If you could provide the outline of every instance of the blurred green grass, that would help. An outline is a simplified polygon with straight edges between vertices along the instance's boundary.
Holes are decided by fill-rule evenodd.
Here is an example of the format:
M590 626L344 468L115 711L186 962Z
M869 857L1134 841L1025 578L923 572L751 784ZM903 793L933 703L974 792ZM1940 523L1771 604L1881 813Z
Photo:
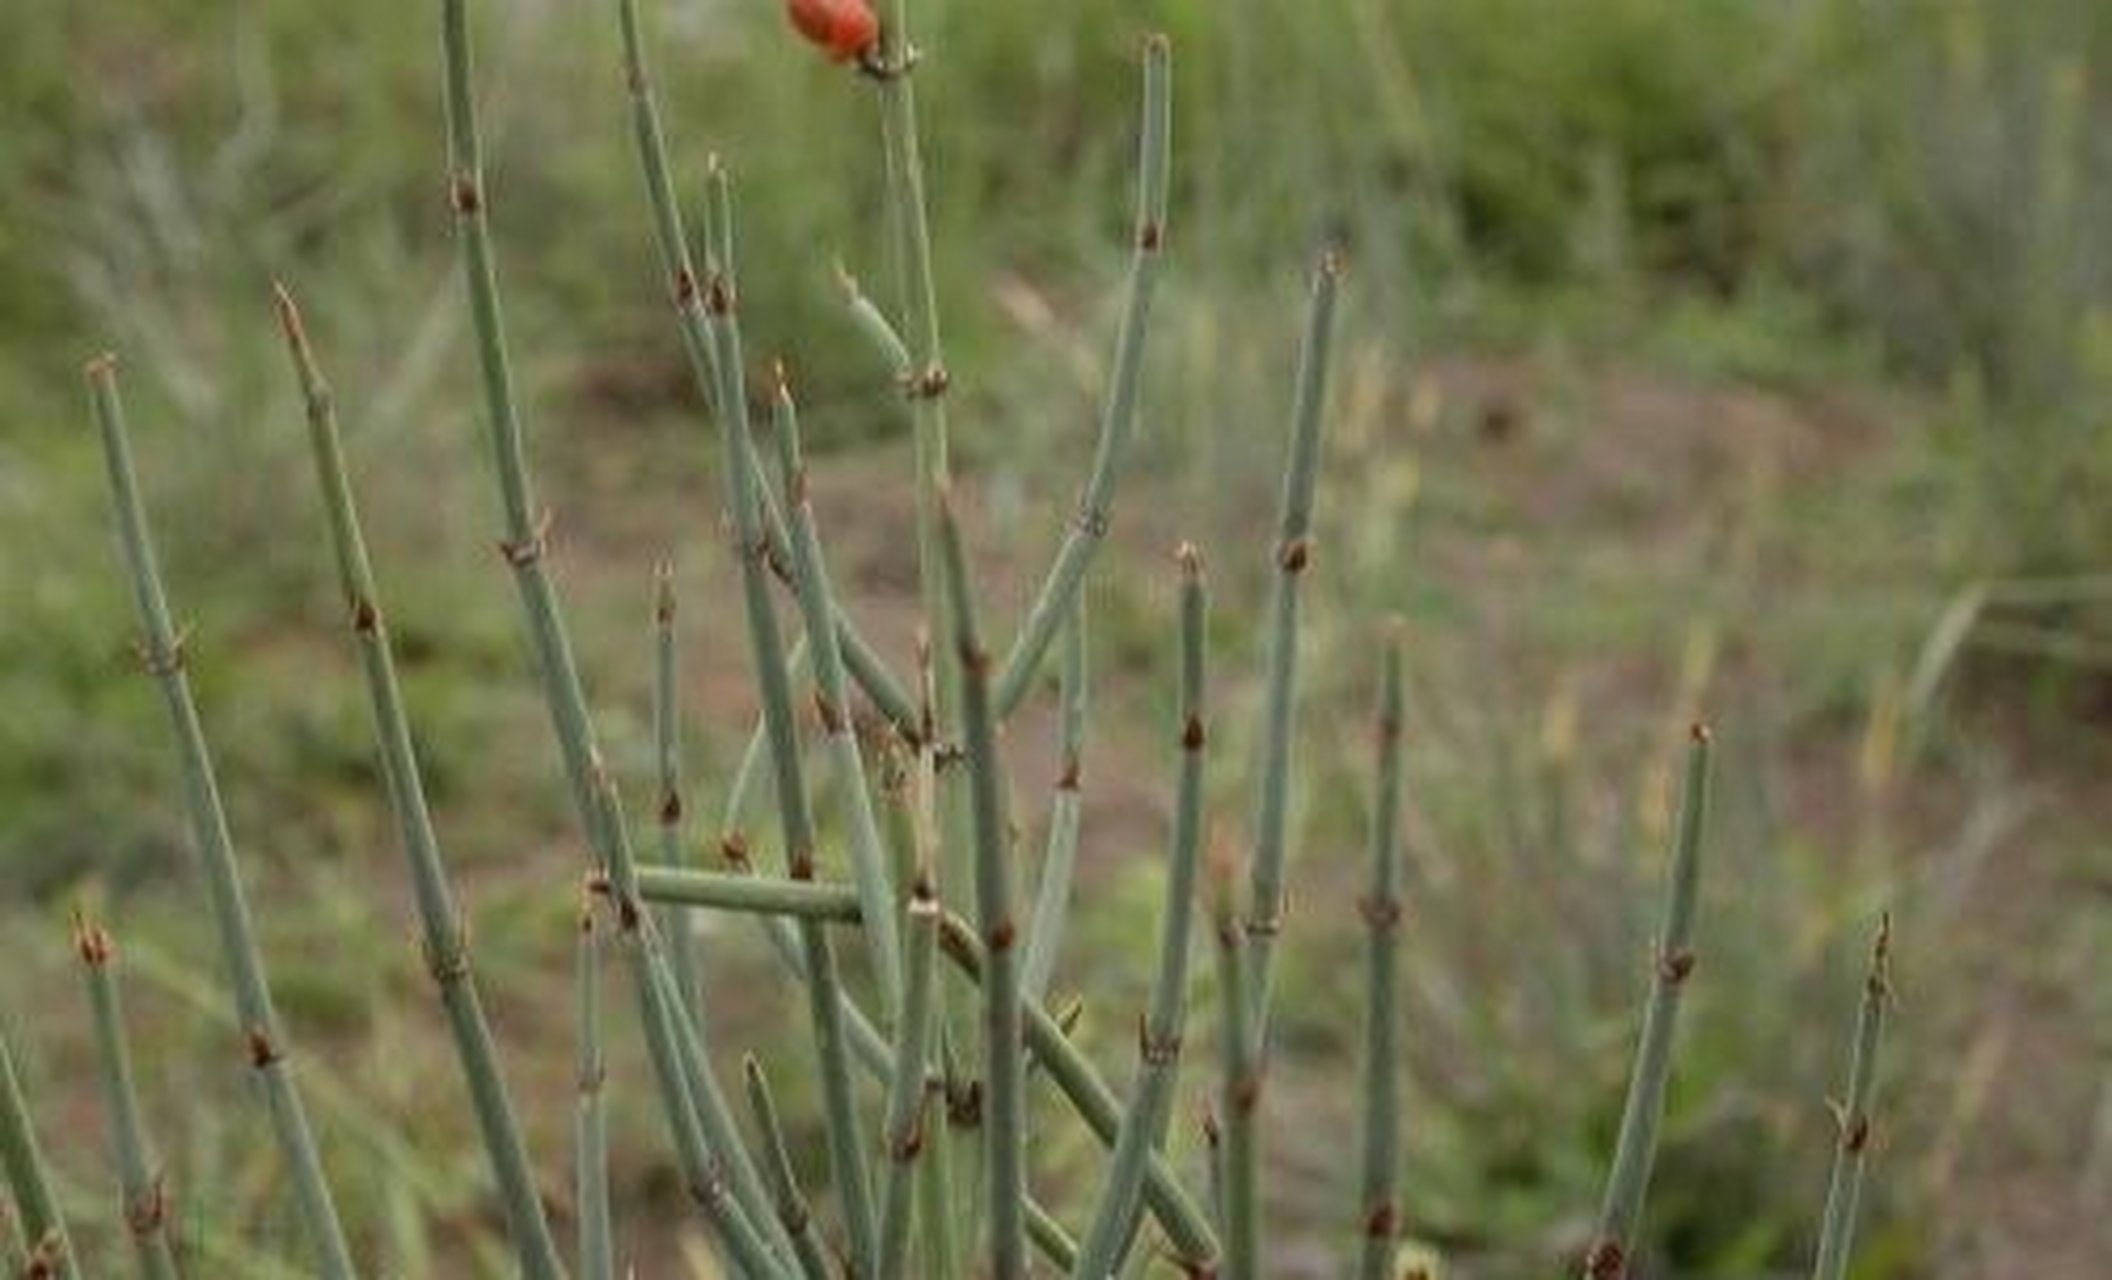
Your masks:
M1023 594L1071 488L1121 271L1135 32L1167 28L1177 40L1178 153L1173 265L1151 375L1151 417L1095 644L1111 685L1098 728L1076 981L1094 1008L1085 1034L1117 1062L1164 800L1150 709L1163 700L1166 589L1150 571L1176 536L1201 536L1222 581L1225 670L1251 672L1262 538L1302 260L1323 238L1344 241L1356 266L1327 495L1306 773L1285 1130L1339 1134L1326 1086L1352 1047L1336 849L1354 847L1360 761L1320 728L1355 713L1378 618L1405 615L1417 637L1413 739L1424 922L1412 959L1412 1218L1457 1274L1534 1271L1577 1238L1617 1104L1661 831L1665 743L1706 710L1726 726L1727 797L1699 990L1652 1227L1677 1275L1787 1273L1814 1209L1861 931L1881 901L1904 915L1908 1045L1889 1095L1902 1109L1863 1275L1971 1275L2035 1247L2041 1275L2092 1252L2080 1206L2104 1011L2080 993L2102 948L2077 892L2104 885L2106 724L2112 702L2112 24L2101 5L1727 0L920 4L922 81L960 443L976 481L1000 599ZM358 700L339 650L297 413L264 303L282 276L302 293L346 403L375 541L450 852L464 868L523 1089L542 1112L540 1151L562 1142L564 1021L541 998L562 968L575 857L498 573L442 201L432 15L422 5L11 6L0 16L0 879L25 936L50 937L1 989L49 1093L86 1061L65 995L62 905L88 881L115 895L165 979L137 1002L156 1023L152 1106L186 1187L236 1187L213 1221L267 1228L275 1211L257 1131L213 1067L221 1033L185 1011L212 967L194 935L164 740L129 678L124 604L75 375L103 347L122 350L177 597L197 626L201 695L291 1014L330 1054L313 1071L343 1086L324 1120L375 1256L406 1273L487 1257L477 1162L423 1001ZM554 503L564 515L564 576L617 763L641 777L646 565L679 547L690 598L725 586L694 413L654 278L605 5L483 5L483 77L508 298ZM865 98L781 31L774 4L686 0L651 7L684 172L709 149L740 179L756 350L796 361L821 443L824 513L866 603L905 640L900 430L830 284L832 259L880 283L876 135ZM694 716L708 812L749 710L731 627L697 622ZM1323 1144L1283 1141L1286 1267L1344 1240L1345 1183ZM81 1205L109 1222L85 1099L59 1155ZM671 1193L641 1115L625 1142L632 1204ZM729 1000L727 1040L785 1046L768 1008ZM1233 831L1240 819L1243 714L1216 768ZM1081 1149L1054 1144L1047 1173L1085 1177ZM728 932L728 964L749 965L745 932Z

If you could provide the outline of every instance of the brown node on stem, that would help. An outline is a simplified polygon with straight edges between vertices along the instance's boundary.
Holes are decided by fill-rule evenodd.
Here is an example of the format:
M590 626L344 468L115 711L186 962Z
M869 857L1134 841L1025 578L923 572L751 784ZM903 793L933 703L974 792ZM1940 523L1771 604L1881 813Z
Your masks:
M1162 224L1155 219L1143 222L1139 227L1137 234L1137 247L1144 252L1157 252L1163 247L1165 232Z
M1278 553L1278 564L1280 569L1287 574L1300 574L1308 568L1313 552L1313 540L1309 537L1297 537L1284 544Z
M1206 744L1207 734L1203 718L1199 715L1191 714L1184 722L1180 740L1183 750L1191 752L1198 751Z
M1082 762L1076 751L1065 751L1055 785L1058 791L1078 792L1081 788L1082 782Z
M450 202L455 212L460 215L471 216L480 212L484 206L479 182L473 174L457 174L451 183Z
M1147 1065L1158 1066L1171 1064L1178 1060L1182 1046L1182 1037L1177 1033L1164 1036L1153 1035L1146 1016L1140 1014L1138 1018L1138 1035L1140 1058Z
M668 826L677 825L681 820L683 813L683 802L678 792L670 787L664 794L659 810L659 819L662 824Z
M1388 930L1398 926L1405 914L1403 902L1397 897L1385 897L1366 895L1358 899L1358 910L1364 921L1374 930Z
M150 639L139 640L134 646L135 656L145 674L158 678L168 678L181 673L187 665L189 629L186 625L165 648L157 645Z
M1585 1258L1585 1273L1589 1280L1621 1280L1625 1276L1627 1259L1625 1250L1619 1242L1610 1238L1602 1238L1592 1245Z
M1696 964L1696 954L1688 948L1661 953L1658 963L1658 974L1661 981L1670 986L1677 986L1684 983L1690 976Z
M547 553L554 516L550 509L546 508L539 513L528 537L516 540L502 540L498 545L501 553L511 567L517 570L524 570L540 561Z
M263 1070L280 1061L283 1056L267 1030L252 1027L244 1036L250 1064L254 1070Z
M356 634L370 636L378 632L380 624L380 616L378 608L372 601L364 597L357 597L352 601L351 620L353 629Z
M144 1194L125 1206L124 1213L127 1228L136 1238L151 1235L161 1228L167 1218L168 1200L165 1178L157 1172Z
M1363 1224L1365 1236L1376 1239L1390 1239L1398 1233L1399 1215L1397 1207L1390 1199L1375 1205L1368 1211Z
M992 955L1010 950L1017 940L1017 929L1013 920L1008 916L993 923L988 930L986 940L987 949Z
M719 842L719 851L722 859L731 866L741 869L747 869L751 864L750 847L744 834L737 830L724 833Z
M90 967L99 968L108 963L114 954L114 945L107 931L90 920L80 908L76 908L73 915L73 937L75 948L82 962Z
M813 693L813 702L817 717L825 733L831 736L837 736L844 732L848 725L840 707L818 688Z

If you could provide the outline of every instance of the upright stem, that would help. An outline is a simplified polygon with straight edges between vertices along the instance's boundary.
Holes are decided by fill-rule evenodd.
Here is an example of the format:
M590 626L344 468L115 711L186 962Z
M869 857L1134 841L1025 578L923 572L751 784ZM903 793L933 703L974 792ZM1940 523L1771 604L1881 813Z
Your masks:
M702 301L720 380L718 403L725 408L720 425L725 500L735 536L751 653L768 733L788 870L795 879L813 879L816 869L816 836L791 696L786 647L770 595L759 483L746 415L747 398L732 255L731 193L724 170L714 166L707 190L707 242L715 246ZM853 1254L862 1275L873 1272L879 1243L867 1175L863 1129L857 1118L835 952L829 934L820 923L806 919L799 925L808 981L809 1013L820 1061L833 1180L846 1217ZM809 637L818 646L827 636Z
M987 1198L991 1240L991 1271L996 1280L1017 1280L1025 1274L1025 1234L1022 1208L1026 1193L1024 1089L1011 839L990 689L991 659L981 640L958 526L942 495L940 521L944 568L961 678L960 690L974 838L976 921L988 957L982 982Z
M1707 727L1697 724L1692 729L1676 842L1668 874L1663 917L1649 995L1597 1233L1584 1263L1584 1280L1622 1280L1627 1275L1650 1176L1671 1068L1677 1017L1682 995L1696 961L1693 943L1695 908L1699 884L1702 835L1707 811L1711 736Z
M1048 830L1022 966L1023 996L1032 1001L1044 1000L1060 951L1070 903L1082 816L1082 758L1088 706L1088 636L1086 595L1081 591L1064 630L1058 744L1058 772L1051 799Z
M30 1274L44 1274L67 1280L78 1274L72 1242L49 1181L49 1177L23 1093L7 1036L0 1032L0 1159L18 1212L25 1245L30 1259Z
M473 88L466 0L442 0L442 30L452 199L476 343L491 450L506 531L501 546L519 592L548 710L579 820L608 883L633 984L645 1022L660 1101L692 1196L706 1212L732 1256L756 1276L776 1273L768 1248L758 1255L754 1242L765 1237L788 1259L792 1250L777 1228L760 1172L739 1137L724 1096L702 1053L688 1053L697 1030L678 999L658 936L639 909L629 829L598 747L562 613L544 562L547 551L543 518L534 502L500 308Z
M76 917L75 946L83 966L95 1027L103 1095L121 1190L124 1221L135 1247L143 1280L176 1280L179 1274L168 1226L169 1204L166 1183L142 1121L115 970L115 948L108 933L84 918Z
M1156 283L1166 241L1171 119L1170 42L1161 34L1145 40L1133 254L1126 297L1116 341L1113 369L1091 468L1079 498L1075 519L997 677L994 696L999 717L1008 715L1024 697L1041 660L1061 623L1071 612L1092 561L1110 526L1115 491L1136 419L1144 353Z
M743 1059L744 1080L750 1109L763 1140L763 1147L777 1200L780 1221L793 1240L800 1273L807 1280L830 1280L827 1256L814 1225L810 1205L797 1180L774 1100L758 1060L751 1053Z
M672 562L664 561L655 568L654 633L654 669L652 711L654 731L660 861L667 866L681 866L685 860L683 836L686 813L681 777L680 696L677 626L677 603ZM704 1013L694 933L682 918L668 911L660 916L661 933L669 940L668 954L686 1010L702 1024Z
M1359 1274L1364 1280L1393 1280L1400 1225L1397 1195L1399 1172L1399 934L1404 908L1401 897L1399 841L1403 699L1400 644L1396 636L1386 646L1376 725L1376 786L1370 833L1371 857L1370 888L1361 908L1369 934L1364 1062L1363 1170L1360 1212L1362 1232Z
M1121 1266L1138 1204L1148 1155L1162 1145L1177 1079L1203 813L1203 761L1207 735L1204 698L1205 598L1200 559L1192 546L1183 545L1180 555L1182 577L1179 638L1179 775L1172 846L1157 969L1149 1006L1139 1026L1140 1067L1137 1082L1081 1248L1078 1274L1093 1277L1107 1276Z
M240 877L211 758L189 686L183 644L168 605L148 524L138 493L112 356L92 360L87 370L123 547L142 626L141 659L160 687L182 762L193 834L243 1036L245 1059L262 1088L320 1276L342 1280L355 1274L350 1254L289 1059L289 1047L279 1022Z
M575 975L576 1037L575 1181L578 1269L581 1280L612 1280L615 1276L607 1150L606 1063L603 1049L600 1007L600 942L590 899L582 903L579 919Z
M1253 1024L1260 1050L1266 1055L1271 991L1271 963L1286 908L1284 889L1294 714L1297 696L1297 652L1301 586L1313 555L1311 524L1341 268L1332 252L1323 258L1314 278L1301 355L1280 501L1267 646L1267 681L1247 923Z
M1218 1161L1220 1219L1224 1239L1226 1280L1253 1280L1258 1275L1259 1207L1257 1201L1257 1153L1254 1130L1261 1089L1261 1060L1251 1022L1252 1000L1249 993L1251 961L1246 952L1247 934L1238 923L1229 865L1219 865L1213 906L1219 991L1220 1077L1216 1106L1221 1125L1222 1144Z
M1856 1023L1846 1097L1837 1107L1838 1135L1813 1271L1814 1280L1842 1280L1846 1273L1855 1234L1862 1188L1873 1130L1872 1110L1883 1030L1891 994L1889 967L1891 924L1889 914L1881 919L1873 947Z
M502 1196L511 1240L525 1276L552 1280L565 1274L544 1211L471 968L468 940L432 820L380 602L343 453L333 395L317 363L293 298L281 287L274 296L305 403L311 444L349 626L359 653L389 799L410 873L427 966L442 1004L490 1164Z

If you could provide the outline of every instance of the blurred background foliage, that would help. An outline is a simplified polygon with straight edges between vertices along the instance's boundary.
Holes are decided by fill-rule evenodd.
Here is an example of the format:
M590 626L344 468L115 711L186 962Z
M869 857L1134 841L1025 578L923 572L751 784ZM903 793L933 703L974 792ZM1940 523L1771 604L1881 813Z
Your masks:
M1902 913L1904 1045L1863 1276L2104 1275L2112 1182L2105 891L2112 885L2112 10L2092 0L921 0L921 84L945 317L993 591L1026 592L1083 461L1123 264L1135 35L1159 26L1179 50L1175 254L1151 360L1151 418L1118 532L1120 562L1096 588L1097 726L1083 916L1071 981L1093 999L1084 1033L1119 1062L1157 884L1168 596L1158 559L1187 535L1214 550L1233 713L1216 785L1236 839L1267 510L1286 398L1300 263L1338 240L1355 264L1326 502L1321 606L1314 609L1299 937L1276 1144L1283 1274L1326 1274L1347 1238L1343 1091L1328 1087L1355 1048L1340 853L1355 846L1364 760L1322 727L1354 714L1373 678L1364 639L1387 612L1408 617L1418 654L1412 743L1419 931L1411 936L1411 1222L1453 1275L1541 1274L1585 1229L1616 1115L1678 724L1702 713L1725 727L1705 969L1651 1215L1659 1275L1791 1275L1808 1246L1862 939L1878 906ZM345 402L356 469L451 850L471 885L518 1075L553 1161L564 1129L562 979L575 854L497 573L445 211L430 6L106 1L0 10L0 872L16 937L49 939L0 986L13 1026L38 1018L38 1078L94 1133L65 1086L86 1060L85 1016L64 1005L63 904L88 887L118 899L161 1047L145 1060L196 1238L240 1274L272 1274L255 1244L284 1212L239 1092L215 1069L222 1033L190 910L166 742L138 681L75 369L110 346L128 368L151 498L288 1003L329 1096L324 1120L373 1255L407 1275L492 1258L495 1223L433 1029L378 804L358 691L335 630L304 442L264 299L283 277L302 294ZM642 775L645 568L664 548L682 553L700 811L711 812L750 705L702 443L650 251L626 133L611 6L553 0L480 6L497 235L538 450L562 518L565 579L617 759ZM875 224L880 175L869 94L789 37L769 0L663 0L648 7L683 169L725 156L742 183L745 292L755 350L795 362L828 474L821 491L838 558L898 652L908 632L904 426L834 298L832 265L887 279ZM727 1041L785 1046L744 931L724 937ZM673 1197L643 1115L627 1128L631 1221ZM111 1223L92 1140L57 1144L84 1214ZM1044 1153L1050 1184L1075 1189L1090 1167L1074 1135ZM1047 733L1020 725L1018 787L1032 798Z

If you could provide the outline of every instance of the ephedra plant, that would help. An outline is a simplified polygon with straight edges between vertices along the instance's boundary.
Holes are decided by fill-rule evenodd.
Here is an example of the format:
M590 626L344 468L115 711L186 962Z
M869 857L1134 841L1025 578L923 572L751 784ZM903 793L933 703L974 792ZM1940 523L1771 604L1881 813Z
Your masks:
M861 0L794 0L795 27L847 67L843 87L875 98L889 200L886 255L900 267L892 306L843 281L848 320L886 356L912 430L922 642L907 668L875 648L837 588L808 491L794 388L784 363L759 370L743 347L731 174L714 161L701 166L699 209L685 209L634 0L615 0L637 158L674 323L717 444L724 510L697 519L727 529L761 715L708 856L689 827L676 714L675 598L664 574L655 611L656 838L641 858L642 810L624 802L603 755L549 564L551 521L536 495L526 414L511 369L464 0L441 0L447 169L501 524L502 563L515 585L566 788L590 854L578 949L578 1086L568 1250L562 1245L528 1148L480 996L466 928L432 819L329 387L290 293L276 301L307 419L325 518L430 972L521 1276L668 1274L673 1260L631 1256L610 1203L600 969L605 944L620 965L646 1045L660 1133L728 1274L746 1277L1136 1276L1157 1265L1195 1276L1257 1277L1270 1267L1265 1113L1276 953L1297 921L1286 912L1303 583L1318 563L1312 532L1343 264L1330 252L1314 270L1290 412L1265 623L1264 700L1246 846L1205 846L1205 775L1212 762L1203 556L1186 544L1174 555L1176 711L1163 733L1176 781L1159 934L1133 1069L1113 1073L1084 1056L1046 996L1068 907L1079 832L1077 753L1088 711L1084 585L1098 567L1136 427L1155 288L1169 248L1170 48L1146 38L1131 263L1097 441L1075 510L1031 606L1000 647L980 600L948 455L947 372L935 302L915 98L921 60L902 0L878 16ZM314 1275L361 1275L305 1113L293 1037L280 1021L136 477L113 356L87 366L123 551L141 619L140 663L157 684L175 732L202 882L242 1034L231 1063L255 1076L294 1196ZM1388 633L1378 684L1367 889L1356 908L1368 933L1360 1153L1342 1203L1342 1247L1361 1277L1392 1277L1414 1209L1401 1169L1401 985L1413 982L1413 905L1403 890L1402 758L1410 742L1399 635ZM1710 738L1694 730L1645 1012L1599 1225L1575 1264L1592 1280L1632 1273L1682 993L1696 973ZM826 1138L825 1184L802 1185L762 1059L746 1055L738 1083L720 1077L734 1047L708 1043L711 956L688 921L698 911L755 916L804 995ZM134 1090L109 931L84 919L76 931L100 1050L118 1192L145 1276L176 1276L189 1260ZM82 1276L14 1070L0 1042L0 1154L13 1196L19 1274ZM1881 936L1858 1026L1814 1273L1843 1274L1868 1147L1886 983ZM1003 724L1036 691L1055 653L1063 769L1036 878L1014 836ZM1077 1216L1067 1221L1037 1199L1027 1100L1049 1089L1107 1152ZM1216 957L1216 1044L1197 1168L1173 1153L1183 1071L1205 1072L1189 1015L1190 969L1200 930ZM773 849L743 830L747 795L766 767L777 810ZM884 732L856 730L861 698Z

